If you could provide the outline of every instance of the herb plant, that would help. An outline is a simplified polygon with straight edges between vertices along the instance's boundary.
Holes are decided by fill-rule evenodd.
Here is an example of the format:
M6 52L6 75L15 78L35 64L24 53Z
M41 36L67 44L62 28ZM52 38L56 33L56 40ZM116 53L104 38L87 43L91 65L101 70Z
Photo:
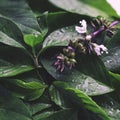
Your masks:
M0 5L0 120L120 120L120 97L119 93L120 87L120 34L120 17L106 1L102 0L93 1L83 0L63 0L59 1L53 0L38 0L34 1L30 0L27 1L23 0L1 0ZM102 7L103 3L105 7Z

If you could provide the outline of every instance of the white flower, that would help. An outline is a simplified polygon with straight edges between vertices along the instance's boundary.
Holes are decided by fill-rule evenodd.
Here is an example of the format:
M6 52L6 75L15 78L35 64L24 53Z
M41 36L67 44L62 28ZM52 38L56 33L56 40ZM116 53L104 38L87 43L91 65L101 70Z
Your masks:
M75 26L75 30L79 33L82 34L87 32L87 24L85 20L81 20L83 21L80 21L81 27L79 26Z
M108 49L103 45L97 45L96 43L92 43L93 47L93 48L95 52L98 56L104 53L104 51L107 55L108 53Z

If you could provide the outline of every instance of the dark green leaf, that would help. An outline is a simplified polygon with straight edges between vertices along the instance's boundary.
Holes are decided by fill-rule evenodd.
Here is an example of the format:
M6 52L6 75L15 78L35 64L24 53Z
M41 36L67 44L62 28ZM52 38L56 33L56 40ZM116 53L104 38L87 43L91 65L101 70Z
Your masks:
M92 111L92 112L97 114L104 120L110 120L110 119L106 114L104 110L99 106L89 97L84 93L82 91L75 89L71 88L64 82L58 81L56 81L55 80L54 85L56 88L57 89L58 89L63 96L69 98L67 99L78 106L78 108L82 106L88 110Z
M9 45L15 47L25 49L21 44L8 36L2 32L0 32L0 41L1 43Z
M120 54L120 46L116 47L112 47L114 48L110 49L108 54L104 56L103 55L102 61L103 59L104 63L108 70L118 73L120 73L120 59L119 61L120 57L119 58Z
M33 117L34 116L39 113L51 107L51 105L50 104L40 103L34 103L36 104L32 104L30 107Z
M39 115L34 117L34 120L78 120L77 117L77 111L73 109L67 109L63 110L54 112L45 112Z
M118 102L114 99L115 97L113 99L113 96L112 98L109 94L107 95L99 96L95 98L96 102L101 106L106 113L106 115L110 116L111 120L119 120L120 118L120 105L119 101L120 99L118 99ZM116 96L117 99L119 97L117 96ZM115 93L113 94L115 95Z
M15 79L5 79L4 81L4 78L1 82L2 84L14 93L19 97L27 100L32 101L39 98L43 93L45 89L47 86L48 85L41 84L43 83L32 81L34 82L25 82L21 80Z
M16 22L21 29L24 33L32 33L37 31L35 30L39 31L39 26L35 17L33 13L28 5L25 0L15 0L11 2L11 0L1 0L0 9L0 13L5 16Z
M56 72L55 68L52 65L54 61L53 59L52 59L54 55L55 57L55 53L54 51L59 51L59 50L53 47L54 48L50 48L44 53L44 57L42 57L41 61L46 70L52 75L55 79L63 81L68 83L71 87L79 89L83 91L89 95L96 95L105 94L105 93L113 91L114 90L106 85L107 84L111 86L112 86L112 80L110 76L104 66L102 62L97 56L83 55L82 54L77 58L78 64L76 64L76 67L71 70L65 68L64 72L60 73ZM56 52L57 55L58 52Z
M16 42L21 43L23 42L23 37L22 33L18 27L14 22L7 18L2 16L0 16L0 24L1 38L5 41L4 39L6 39L9 37L10 38L11 38L8 43L7 39L6 41L6 42L3 43L10 45L8 44L13 45L9 43L11 43L11 39L14 39ZM4 36L6 38L3 39Z
M12 95L7 91L1 87L0 88L0 119L3 120L9 120L14 118L16 120L22 120L20 119L25 120L31 120L30 117L30 113L28 109L24 103L20 100L16 98L16 97Z

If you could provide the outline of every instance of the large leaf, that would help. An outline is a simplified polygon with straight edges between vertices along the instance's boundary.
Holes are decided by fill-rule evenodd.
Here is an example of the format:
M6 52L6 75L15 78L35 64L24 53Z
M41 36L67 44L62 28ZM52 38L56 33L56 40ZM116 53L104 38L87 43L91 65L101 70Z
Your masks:
M83 107L88 110L92 111L92 112L97 114L104 120L110 120L110 119L106 114L104 110L102 110L102 108L97 105L93 100L84 93L82 91L75 89L69 87L66 83L59 81L55 81L54 84L55 88L59 90L60 94L64 96L64 97L68 99L69 102L71 102L71 104L76 104L77 107L80 108L78 107Z
M24 33L32 33L37 31L35 30L39 31L39 27L36 19L34 15L30 9L30 8L26 2L25 0L15 0L11 2L11 0L1 0L0 9L0 13L5 16L11 19L17 23Z
M78 63L75 68L74 68L71 70L65 69L64 72L60 73L56 72L55 68L52 65L54 61L53 56L55 56L55 52L53 51L58 51L58 49L52 48L51 49L49 48L44 54L44 55L41 59L41 61L46 70L56 79L67 82L71 87L79 89L83 91L89 95L96 95L105 94L105 93L113 91L113 89L105 85L106 84L110 85L111 87L111 77L109 75L102 62L97 56L93 56L89 55L88 56L84 55L79 56L77 59ZM47 58L46 56L47 54Z
M100 10L96 8L86 4L81 0L63 0L59 1L53 0L49 0L51 3L58 7L67 11L74 12L72 13L84 14L96 17L96 16L100 15L105 16L107 16L107 14Z
M1 64L0 73L0 77L9 77L17 75L25 72L30 71L34 69L32 66L26 65L16 65L2 66Z
M3 85L8 89L12 91L14 93L19 97L26 100L32 101L37 99L42 96L42 95L44 91L47 86L48 85L41 84L43 83L32 81L34 82L25 82L21 80L15 79L4 79L0 81L2 84Z
M12 95L7 91L1 87L0 88L0 119L3 120L9 120L14 118L16 120L22 120L20 119L25 120L31 120L30 112L29 111L27 107L22 101L18 99L14 96Z

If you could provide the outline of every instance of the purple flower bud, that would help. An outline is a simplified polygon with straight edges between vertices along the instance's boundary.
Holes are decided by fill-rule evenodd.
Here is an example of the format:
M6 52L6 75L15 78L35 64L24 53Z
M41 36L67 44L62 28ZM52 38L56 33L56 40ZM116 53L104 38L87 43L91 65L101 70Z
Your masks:
M110 28L118 24L120 22L118 21L114 21L109 25L109 29Z

